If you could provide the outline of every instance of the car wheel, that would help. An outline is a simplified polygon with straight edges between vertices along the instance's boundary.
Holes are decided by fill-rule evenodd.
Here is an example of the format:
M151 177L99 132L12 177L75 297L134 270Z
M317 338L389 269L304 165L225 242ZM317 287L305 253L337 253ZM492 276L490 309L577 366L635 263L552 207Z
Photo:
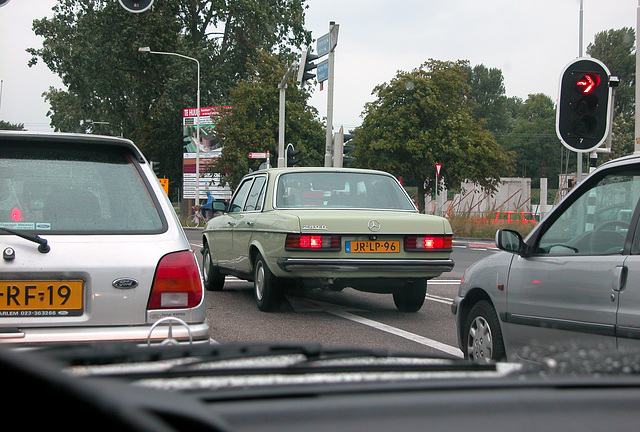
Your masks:
M281 295L278 288L278 280L269 269L263 257L258 253L254 265L254 290L256 302L259 309L266 312L276 310L280 305Z
M420 279L409 282L407 286L397 289L393 293L393 299L397 309L403 312L417 312L423 305L425 300L427 285L427 279Z
M470 359L478 361L500 360L506 357L505 349L497 314L493 306L487 301L483 300L474 305L467 318L464 330L464 339L466 342L466 348L465 356Z
M212 291L218 291L222 290L225 282L225 275L220 272L218 267L214 265L212 260L209 246L206 244L203 251L203 278L205 289Z

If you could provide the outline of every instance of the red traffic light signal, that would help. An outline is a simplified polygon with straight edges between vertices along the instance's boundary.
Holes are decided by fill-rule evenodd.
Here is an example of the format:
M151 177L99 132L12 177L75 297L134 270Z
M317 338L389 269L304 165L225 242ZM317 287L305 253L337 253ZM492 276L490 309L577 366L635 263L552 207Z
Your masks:
M589 94L595 91L595 90L600 83L601 79L599 75L587 73L582 76L583 77L578 78L575 84L576 88L580 93L585 94Z
M610 85L611 75L607 67L598 60L590 58L578 58L567 65L561 75L556 120L556 131L559 138L566 147L577 152L589 152L600 146L608 137L611 126L610 122L612 105L611 100L611 89Z

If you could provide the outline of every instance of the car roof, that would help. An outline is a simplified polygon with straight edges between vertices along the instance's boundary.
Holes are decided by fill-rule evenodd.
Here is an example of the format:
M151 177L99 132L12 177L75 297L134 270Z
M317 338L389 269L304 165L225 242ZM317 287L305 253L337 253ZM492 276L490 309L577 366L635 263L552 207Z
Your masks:
M599 167L597 168L607 167L613 165L623 165L627 163L635 163L640 162L640 154L631 154L633 155L629 155L625 156L609 161L606 162Z
M50 132L15 131L3 130L0 133L0 146L5 141L18 139L24 141L58 143L91 144L99 144L103 145L127 148L133 153L140 163L145 163L147 162L144 156L131 140L120 137L86 134L72 133Z
M253 175L263 173L275 174L276 175L281 173L296 172L350 172L359 173L382 174L382 175L393 176L389 173L384 171L368 169L353 168L321 167L288 167L284 168L269 168L255 171L249 175Z

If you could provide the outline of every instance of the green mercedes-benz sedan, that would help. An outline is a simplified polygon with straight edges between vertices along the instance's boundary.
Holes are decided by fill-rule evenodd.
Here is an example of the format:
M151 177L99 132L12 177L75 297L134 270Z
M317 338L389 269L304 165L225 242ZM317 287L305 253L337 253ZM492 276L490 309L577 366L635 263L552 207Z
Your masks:
M244 177L223 214L210 220L203 231L204 282L207 290L222 290L226 274L254 282L256 302L260 310L270 311L278 308L283 294L286 290L319 288L337 290L348 287L367 292L392 294L397 308L402 311L415 312L421 308L425 299L427 280L452 270L454 263L450 258L452 247L452 228L446 219L430 215L420 214L402 186L392 175L379 171L343 168L284 168L261 170Z

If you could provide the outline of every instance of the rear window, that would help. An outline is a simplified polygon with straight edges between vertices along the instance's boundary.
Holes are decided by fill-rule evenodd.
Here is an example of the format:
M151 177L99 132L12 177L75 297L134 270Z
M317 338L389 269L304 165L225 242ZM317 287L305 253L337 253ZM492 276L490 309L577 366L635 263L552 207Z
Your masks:
M38 144L27 142L3 142L1 146L0 167L0 227L18 230L59 233L93 233L100 234L145 233L158 232L166 228L166 222L149 187L128 151L122 147L87 144L83 147L69 144Z
M386 175L370 173L327 171L329 172L312 172L305 171L281 174L278 180L276 194L276 208L341 208L364 209L385 209L415 211L415 207L406 193L395 179Z

